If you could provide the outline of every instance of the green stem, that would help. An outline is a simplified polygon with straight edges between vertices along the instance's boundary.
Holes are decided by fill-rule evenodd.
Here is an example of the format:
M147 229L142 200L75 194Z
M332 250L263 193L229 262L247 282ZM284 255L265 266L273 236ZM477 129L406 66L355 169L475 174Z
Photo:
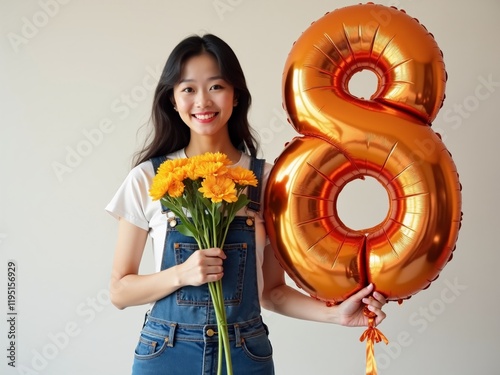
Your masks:
M214 282L209 282L208 286L216 316L218 336L218 365L217 374L222 375L222 368L224 357L226 361L226 371L227 375L233 375L232 363L226 313L224 299L222 280ZM199 236L196 240L200 250L211 247L218 247L222 249L227 235L230 215L227 217L222 213L221 221L218 229L215 220L215 212L218 208L216 204L212 204L211 215L211 224L205 220L204 206L200 204L195 206L191 206L196 215L201 213L202 217L192 215L194 225L199 229L197 232Z
M208 285L215 311L217 324L218 329L217 329L219 337L218 346L218 360L217 375L221 375L222 371L223 352L222 347L223 349L223 342L220 337L221 331L219 323L220 310L221 306L220 307L219 300L216 286L215 283L217 282L209 282Z
M223 245L223 243L221 244L218 243L217 235L217 231L216 224L214 219L216 214L215 215L216 205L213 201L212 203L212 210L211 214L212 218L212 230L214 246L219 246L221 249Z
M219 340L223 342L223 346L226 359L227 374L231 375L233 374L232 367L232 362L230 349L230 345L228 331L227 322L227 318L224 303L221 310L221 315L222 315L219 319L219 331L221 332L221 336ZM222 282L219 280L216 284L223 302Z
M228 210L227 219L224 214L223 220L228 220L226 221L228 222L224 221L224 225L222 226L223 232L223 234L221 242L221 248L225 242L227 235L229 227L230 222L229 220L233 214L233 208L231 205Z
M227 324L227 318L225 309L223 289L222 284L222 280L218 280L218 281L211 283L213 287L211 290L216 297L212 296L216 317L219 335L218 349L218 374L221 374L222 364L222 355L224 354L226 361L226 368L227 374L231 375L233 374L228 331ZM218 233L215 220L212 220L214 245L222 249L224 245L224 240L218 244ZM211 214L213 219L215 216L215 211L217 208L216 203L212 203L212 210ZM224 214L220 220L224 220ZM221 225L223 229L226 225Z

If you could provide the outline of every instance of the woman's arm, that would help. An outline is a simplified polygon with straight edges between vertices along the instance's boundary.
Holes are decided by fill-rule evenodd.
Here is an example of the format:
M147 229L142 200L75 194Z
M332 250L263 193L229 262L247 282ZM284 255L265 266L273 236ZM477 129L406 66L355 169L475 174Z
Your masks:
M261 303L264 308L290 317L306 320L333 323L348 326L368 326L368 319L363 312L364 307L368 306L369 310L376 314L375 324L378 325L386 316L381 307L386 303L385 298L379 292L373 292L373 286L371 285L361 290L338 305L329 307L323 302L306 295L287 285L286 285L284 272L274 254L272 247L268 245L265 250L263 268L264 282L263 295Z
M154 302L170 294L183 286L190 285L200 285L210 281L216 281L222 277L222 260L225 256L221 249L215 248L195 252L184 263L153 274L145 275L138 275L139 268L147 238L148 232L122 219L119 220L118 237L112 270L110 290L111 300L114 305L120 309L131 306L140 305Z

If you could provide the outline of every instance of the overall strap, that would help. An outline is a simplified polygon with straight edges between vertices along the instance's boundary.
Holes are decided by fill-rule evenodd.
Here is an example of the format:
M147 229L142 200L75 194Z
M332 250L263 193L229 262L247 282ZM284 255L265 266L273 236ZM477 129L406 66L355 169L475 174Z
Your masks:
M253 211L258 212L260 211L260 206L262 186L261 187L263 174L264 171L265 159L260 159L253 157L251 159L250 168L256 176L258 183L257 187L249 186L247 190L247 195L250 200L247 206L247 208Z
M247 190L247 195L250 200L247 206L251 211L260 212L260 202L262 187L261 188L263 172L264 172L265 159L260 159L253 157L251 159L250 168L255 175L258 181L258 187L249 186ZM163 162L167 160L167 156L159 156L150 159L153 165L154 170L156 174L159 167ZM162 212L164 213L170 210L162 204Z

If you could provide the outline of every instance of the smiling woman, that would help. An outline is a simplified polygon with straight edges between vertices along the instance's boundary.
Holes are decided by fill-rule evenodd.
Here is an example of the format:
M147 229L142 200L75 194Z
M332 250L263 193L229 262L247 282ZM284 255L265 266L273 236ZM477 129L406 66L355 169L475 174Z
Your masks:
M232 94L235 106L230 108L227 102L226 111L230 109L230 116L225 120L228 124L227 131L232 145L237 149L253 156L257 154L257 145L248 120L248 113L251 103L251 96L247 86L245 77L237 57L228 45L215 36L208 34L202 38L195 36L186 38L174 48L165 66L154 96L151 120L154 127L152 137L136 155L136 166L152 157L171 153L187 146L191 139L191 131L174 106L175 96L183 90L183 96L194 96L199 98L199 94L194 89L202 89L203 98L210 98L207 93L212 91ZM186 112L190 122L194 112ZM198 109L197 114L201 117L206 114ZM203 71L198 72L195 68L202 66ZM204 61L210 63L206 66L200 63ZM196 84L200 86L204 87L188 86Z
M237 344L231 346L230 358L236 372L250 371L266 374L273 374L272 352L265 325L260 316L259 298L262 288L260 266L263 262L265 241L262 216L260 211L261 183L271 168L255 158L256 147L247 118L251 100L239 62L229 46L213 35L187 38L176 47L168 60L155 93L152 118L155 129L152 140L138 155L138 163L106 209L120 220L118 241L113 269L112 302L120 308L148 303L152 305L135 351L133 374L159 373L168 367L170 374L190 373L199 374L213 367L220 371L224 368L218 364L219 338L226 336L219 332L216 317L220 308L215 306L207 287L224 278L222 286L229 342ZM163 173L165 164L158 168L159 163L167 158L175 161L207 152L221 152L228 156L228 162L235 168L241 167L254 170L260 180L258 189L253 189L252 200L257 206L243 208L244 218L240 211L230 227L223 249L213 248L197 251L200 247L194 238L184 235L181 228L189 225L182 211L170 210L147 196L156 172ZM157 272L151 275L139 275L138 270L148 231L153 239ZM214 187L209 184L199 188L205 191Z
M222 78L219 73L219 68L216 59L207 52L198 56L194 56L184 65L181 76L181 81L175 86L174 91L173 105L175 110L179 112L180 117L191 130L199 135L212 137L227 131L225 126L229 120L233 110L237 103L234 93L234 87ZM217 142L224 142L224 137L216 137ZM203 142L207 141L207 137L203 137L199 139ZM191 154L190 149L186 149L187 156Z
M153 99L153 138L138 155L138 161L106 209L120 221L111 282L111 300L118 308L151 303L134 355L133 374L160 374L168 368L168 374L185 374L220 373L224 367L230 375L233 367L238 375L253 374L274 375L273 354L266 327L261 316L261 306L291 317L352 326L366 326L369 322L363 311L366 306L373 312L378 325L386 316L382 309L386 299L369 285L338 306L330 307L286 285L284 273L267 241L263 215L263 193L272 165L256 158L257 148L247 118L251 99L240 64L231 48L220 38L210 35L189 37L176 46L168 59ZM220 228L224 222L230 222L221 248L197 240L190 235L201 231L186 231L201 216L192 199L182 196L182 210L162 200L162 204L150 198L148 192L158 193L157 184L152 185L156 175L160 175L160 187L170 189L164 184L172 179L168 172L165 176L165 160L197 159L198 155L223 153L229 170L249 170L255 175L257 187L247 186L244 192L249 199L218 219ZM195 190L212 197L213 203L220 200L233 201L235 197L226 194L222 180L231 173L222 165ZM148 275L139 274L140 263L148 235L152 238L156 262L156 272ZM214 213L208 203L201 209L203 217ZM227 365L221 365L222 341ZM225 315L222 326L228 329L220 329L220 315ZM213 284L221 286L214 293Z

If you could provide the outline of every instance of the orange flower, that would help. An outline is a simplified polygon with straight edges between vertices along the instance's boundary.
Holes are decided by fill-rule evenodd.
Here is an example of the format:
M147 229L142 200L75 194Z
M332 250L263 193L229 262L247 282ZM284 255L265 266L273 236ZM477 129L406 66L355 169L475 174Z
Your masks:
M227 173L228 168L221 162L217 162L203 161L195 166L195 177L200 178L205 178L209 176L221 176Z
M177 179L173 179L173 180L168 190L168 193L170 197L175 198L182 196L183 195L185 186L183 182Z
M244 186L250 185L251 186L257 186L258 181L254 173L250 170L244 168L240 166L235 167L231 168L230 167L228 172L227 177L231 178L237 185Z
M182 158L180 159L168 159L160 165L160 166L157 171L158 174L166 174L170 173L176 169L182 167L187 164L189 160L186 158Z
M206 162L221 163L226 166L230 165L232 163L230 159L224 154L219 152L213 153L208 152L199 156L201 164L202 163Z
M236 194L235 183L230 179L223 176L207 176L201 183L202 186L198 190L203 193L203 197L211 199L212 202L217 203L221 202L223 200L229 203L238 201L238 198Z
M224 175L227 171L227 165L232 164L225 154L219 153L212 153L208 152L203 154L194 156L189 158L187 163L183 167L185 174L184 176L192 180L196 180L200 178L204 178L210 175L217 176Z
M156 175L153 181L149 190L149 194L153 199L155 201L160 199L165 195L168 190L169 185L170 183L168 178L164 176Z
M157 171L157 175L166 176L173 174L176 179L181 181L186 178L186 171L185 167L189 164L189 160L187 158L178 159L168 160L161 164Z
M176 178L174 174L164 175L157 174L154 179L149 190L150 195L154 201L159 200L167 194L173 198L178 197L182 195L184 190L184 185L181 181Z
M185 172L185 176L191 180L195 180L199 178L198 177L196 173L197 165L196 161L193 159L192 161L190 157L190 162L186 164L183 168L184 172Z

